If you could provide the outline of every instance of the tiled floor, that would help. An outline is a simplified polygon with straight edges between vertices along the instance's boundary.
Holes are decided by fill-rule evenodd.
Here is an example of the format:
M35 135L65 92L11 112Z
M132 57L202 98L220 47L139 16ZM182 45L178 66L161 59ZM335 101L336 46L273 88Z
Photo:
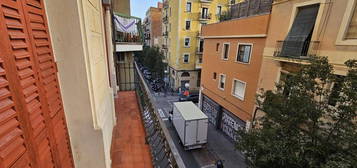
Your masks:
M113 131L112 154L112 168L152 168L151 155L150 156L149 146L145 142L145 134L141 119L136 97L135 92L131 91L127 92L120 92L116 101L117 124Z

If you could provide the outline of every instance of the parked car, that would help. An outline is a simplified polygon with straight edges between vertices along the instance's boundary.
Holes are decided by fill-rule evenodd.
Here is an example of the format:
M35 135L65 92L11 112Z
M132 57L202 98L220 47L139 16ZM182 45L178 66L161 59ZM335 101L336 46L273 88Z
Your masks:
M191 101L195 103L198 103L199 99L199 94L197 93L191 93L187 96L183 95L180 96L179 100L180 102L185 101Z

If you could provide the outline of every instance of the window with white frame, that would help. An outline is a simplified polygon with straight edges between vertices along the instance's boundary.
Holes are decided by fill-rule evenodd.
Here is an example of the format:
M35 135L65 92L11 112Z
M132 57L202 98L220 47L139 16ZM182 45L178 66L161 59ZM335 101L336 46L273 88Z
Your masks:
M221 51L223 51L222 55L222 59L227 60L228 60L229 53L229 49L230 47L229 43L224 43L223 46L223 50Z
M233 81L233 90L232 92L233 96L234 96L242 100L244 100L245 91L246 87L246 82L244 82L236 79L234 80Z
M217 6L217 8L216 15L220 16L222 13L222 6Z
M219 89L220 89L224 90L225 86L226 79L226 75L222 74L220 74L219 81L219 87L218 85Z
M187 53L186 52L183 56L183 61L184 63L188 63L189 61L189 57L191 56Z
M238 44L238 49L236 61L239 62L245 63L249 63L251 55L252 44Z
M346 33L346 37L344 38L349 39L357 39L357 3L355 3L355 4L352 15L348 28Z
M190 20L186 20L185 30L190 30L191 26L191 21Z
M191 12L192 7L192 3L191 2L187 2L186 5L186 12Z
M190 47L190 38L188 37L187 36L184 40L184 47Z

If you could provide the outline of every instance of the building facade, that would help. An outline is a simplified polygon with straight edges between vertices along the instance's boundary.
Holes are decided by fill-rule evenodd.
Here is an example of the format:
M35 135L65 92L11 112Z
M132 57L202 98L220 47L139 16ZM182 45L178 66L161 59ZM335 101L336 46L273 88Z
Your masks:
M275 83L277 83L298 70L298 65L307 63L307 59L311 56L326 56L334 68L334 73L342 78L346 75L347 69L344 62L350 59L357 59L357 13L356 0L296 0L282 1L275 0L273 4L270 25L264 50L264 58L260 74L259 87L265 90L275 90ZM338 83L331 83L330 86L333 92L339 90Z
M144 28L145 44L147 46L154 47L161 47L162 43L162 35L163 37L162 30L162 10L163 4L159 2L158 1L157 7L151 7L147 10L146 15L146 19L145 17L143 24Z
M200 106L203 112L207 114L210 122L218 129L225 133L231 140L236 140L236 131L240 128L245 128L250 125L255 108L255 103L256 93L263 54L270 17L270 11L268 7L268 10L258 13L253 16L248 15L240 18L240 17L214 24L210 24L203 27L202 32L202 38L204 38L204 45L201 83Z
M170 87L174 90L184 86L188 82L190 90L198 90L200 86L201 66L202 62L203 44L203 39L200 38L201 29L202 25L213 23L217 22L222 14L226 11L229 5L229 0L165 0L163 6L164 6L163 15L163 32L164 38L162 47L168 63L168 71Z

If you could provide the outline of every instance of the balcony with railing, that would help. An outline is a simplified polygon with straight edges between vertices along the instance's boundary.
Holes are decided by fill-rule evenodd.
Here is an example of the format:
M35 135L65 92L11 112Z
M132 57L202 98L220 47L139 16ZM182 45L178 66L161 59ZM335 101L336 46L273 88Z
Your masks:
M211 19L212 15L211 13L204 13L200 12L199 15L199 21L207 21Z
M319 48L320 41L311 41L308 40L304 41L277 41L274 53L275 58L276 57L288 58L299 59L307 59L311 56L316 56L317 52Z
M168 35L168 31L164 31L163 34L164 37L167 37Z
M197 69L201 69L202 67L202 63L203 59L202 61L202 55L197 55L195 64L195 68Z
M150 91L148 86L145 81L143 76L135 62L131 70L135 73L130 73L131 77L128 78L134 78L134 86L130 91L119 92L116 102L117 125L114 129L112 151L113 165L120 167L160 167L181 168L185 168L184 163L177 149L165 123L160 116L158 110L154 104L154 98Z
M202 3L210 3L214 0L198 0Z
M163 23L168 23L168 16L164 16L162 19Z
M203 47L197 47L196 52L197 55L202 55L203 53Z
M115 39L117 52L139 51L142 51L142 47L144 39L144 34L142 28L141 19L133 16L128 16L123 14L117 13L116 12L114 16L115 32Z
M246 0L239 3L234 2L232 3L234 4L230 5L229 10L223 13L219 16L220 21L222 21L234 19L247 17L261 15L268 14L270 13L272 8L272 4L273 0Z

